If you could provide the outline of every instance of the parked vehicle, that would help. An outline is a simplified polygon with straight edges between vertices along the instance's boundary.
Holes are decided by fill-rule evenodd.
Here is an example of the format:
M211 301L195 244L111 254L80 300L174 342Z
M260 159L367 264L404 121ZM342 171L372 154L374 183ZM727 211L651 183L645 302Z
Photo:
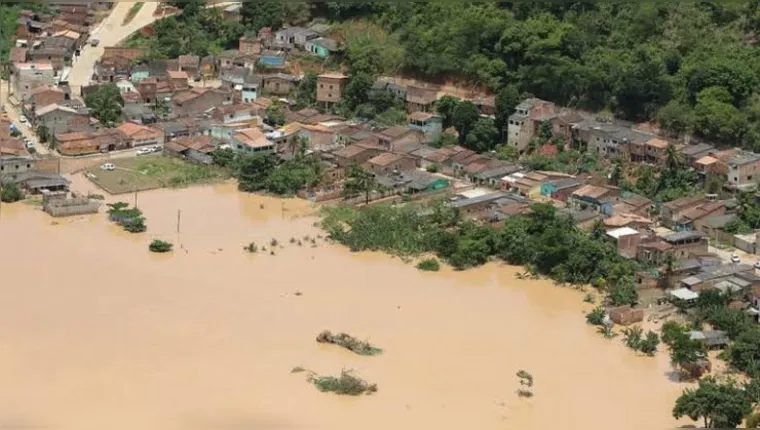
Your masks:
M106 163L100 166L101 170L107 171L111 171L115 170L115 166L111 163Z
M145 148L141 148L137 150L136 155L140 156L141 155L145 155L149 154L153 152L152 148L147 148L147 147Z
M759 269L760 269L760 261L756 261L754 264L754 268Z
M97 47L99 43L99 39L90 39L90 42L89 42L92 47Z
M740 263L740 259L738 255L734 253L735 254L732 254L730 258L732 262L737 264Z
M28 124L28 119L24 116L20 116L19 121L23 124Z

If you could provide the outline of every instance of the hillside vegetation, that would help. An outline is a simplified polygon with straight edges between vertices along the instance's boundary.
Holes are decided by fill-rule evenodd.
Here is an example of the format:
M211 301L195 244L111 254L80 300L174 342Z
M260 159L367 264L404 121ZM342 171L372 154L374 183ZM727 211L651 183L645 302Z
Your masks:
M574 2L552 3L364 2L291 3L245 2L244 22L249 32L265 25L280 26L294 16L303 22L305 16L341 23L358 20L369 21L380 26L387 34L373 38L347 37L346 65L349 69L377 74L397 69L420 78L438 80L442 77L456 77L487 85L495 93L510 88L564 105L596 111L607 110L622 118L639 121L658 119L665 129L675 133L692 132L715 141L760 149L760 99L757 95L760 59L756 45L756 34L760 21L757 3L713 2L664 2L660 3ZM389 65L388 58L401 60Z

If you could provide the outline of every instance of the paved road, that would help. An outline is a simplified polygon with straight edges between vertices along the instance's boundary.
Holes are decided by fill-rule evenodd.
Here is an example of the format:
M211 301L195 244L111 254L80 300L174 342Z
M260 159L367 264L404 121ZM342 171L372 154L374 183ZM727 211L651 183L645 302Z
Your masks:
M138 14L126 25L122 25L125 18L131 8L136 2L116 2L114 7L108 17L97 27L91 31L91 37L100 41L98 47L86 46L79 57L74 61L69 79L73 95L79 95L81 87L88 85L93 74L95 65L104 53L104 47L115 46L141 28L154 22L157 18L153 16L160 2L145 2Z
M24 136L31 140L33 143L37 153L42 154L48 154L49 150L42 144L40 144L36 135L29 126L21 124L20 120L20 107L12 106L9 100L8 85L7 81L0 81L0 105L4 105L9 119L17 126Z

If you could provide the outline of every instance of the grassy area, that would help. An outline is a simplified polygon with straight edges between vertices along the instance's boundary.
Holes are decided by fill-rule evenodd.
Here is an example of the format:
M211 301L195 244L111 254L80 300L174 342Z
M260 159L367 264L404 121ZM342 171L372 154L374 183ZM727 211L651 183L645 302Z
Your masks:
M143 6L145 4L142 2L136 2L130 9L124 19L122 25L126 25L131 22L134 18L139 12Z
M175 158L160 156L146 156L133 158L112 160L108 161L115 165L115 170L105 171L97 167L86 170L87 177L100 187L112 195L120 194L166 187L178 188L195 184L216 182L228 178L226 172L218 168L187 163Z

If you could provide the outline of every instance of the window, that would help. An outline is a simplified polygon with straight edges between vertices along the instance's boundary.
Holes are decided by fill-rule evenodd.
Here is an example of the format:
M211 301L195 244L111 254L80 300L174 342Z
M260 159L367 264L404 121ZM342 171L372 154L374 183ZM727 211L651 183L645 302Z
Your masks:
M26 165L27 169L31 168L31 166L32 165L28 164Z
M333 85L329 85L329 89L333 89Z
M320 84L320 88L324 88L324 85L322 84Z

